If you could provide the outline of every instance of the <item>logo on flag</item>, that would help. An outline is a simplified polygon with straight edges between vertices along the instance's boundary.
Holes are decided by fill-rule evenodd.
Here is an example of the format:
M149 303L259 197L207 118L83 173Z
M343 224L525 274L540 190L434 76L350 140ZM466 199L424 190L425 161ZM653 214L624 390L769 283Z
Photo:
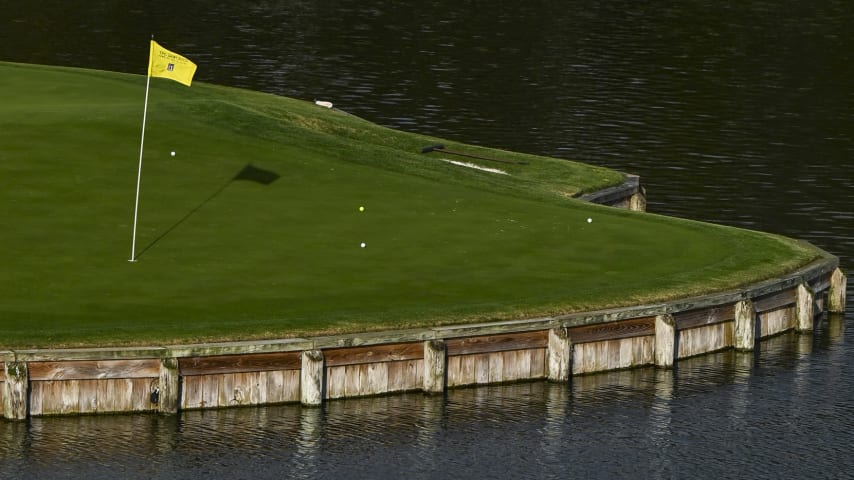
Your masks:
M174 52L167 50L151 39L148 75L151 77L156 77L167 78L176 81L190 87L196 69L196 65L186 58Z

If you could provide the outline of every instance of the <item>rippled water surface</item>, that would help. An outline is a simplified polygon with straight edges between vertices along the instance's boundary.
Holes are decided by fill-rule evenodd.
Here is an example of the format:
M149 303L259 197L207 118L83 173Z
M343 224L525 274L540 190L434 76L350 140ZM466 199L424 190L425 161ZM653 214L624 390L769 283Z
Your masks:
M854 272L854 138L854 7L847 1L638 2L536 1L518 4L438 1L333 1L169 2L91 1L82 6L60 1L0 2L0 60L59 64L145 74L150 35L199 64L197 80L250 88L299 98L330 100L341 109L387 126L479 144L579 160L641 175L648 190L650 211L778 233L805 239L839 256L846 272ZM845 315L822 320L813 336L787 334L767 341L756 354L723 353L682 362L674 373L650 369L574 378L570 387L540 382L456 390L441 398L414 394L332 402L317 410L291 406L184 413L176 418L148 415L34 419L20 423L0 422L0 478L226 478L457 477L500 478L628 477L851 478L854 471L854 308Z

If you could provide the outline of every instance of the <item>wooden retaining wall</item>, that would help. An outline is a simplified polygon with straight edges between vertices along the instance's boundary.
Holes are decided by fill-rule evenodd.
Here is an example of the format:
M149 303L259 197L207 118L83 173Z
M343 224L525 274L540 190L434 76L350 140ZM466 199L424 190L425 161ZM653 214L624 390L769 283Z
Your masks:
M572 376L650 365L666 368L683 359L726 349L753 350L759 340L793 329L807 334L813 331L816 317L827 311L844 311L846 280L835 258L827 258L782 278L770 280L742 290L666 303L527 320L309 338L197 345L109 349L28 350L0 353L0 414L7 419L22 419L28 416L153 411L169 413L185 410L300 402L309 406L335 399L417 390L436 394L455 387L546 378L553 381L570 381Z

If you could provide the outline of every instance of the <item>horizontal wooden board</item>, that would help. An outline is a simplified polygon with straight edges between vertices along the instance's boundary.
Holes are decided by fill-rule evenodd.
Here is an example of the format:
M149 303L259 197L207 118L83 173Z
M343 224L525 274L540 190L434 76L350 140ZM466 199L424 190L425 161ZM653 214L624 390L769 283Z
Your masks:
M117 379L122 378L153 378L159 376L160 368L160 359L142 359L140 360L108 360L76 361L42 362L31 362L28 365L30 381L53 380Z
M728 348L734 346L734 322L728 323L719 323L681 330L678 334L679 336L677 358L685 358L716 351Z
M797 303L797 289L794 288L757 298L753 300L755 311L758 313L776 309Z
M603 324L569 328L568 335L573 344L619 339L650 335L654 335L655 331L655 317L644 317L640 318Z
M545 376L545 366L546 348L533 348L535 349L514 350L458 355L449 358L447 366L447 387L456 387L468 385L510 382L522 380L539 379Z
M648 335L647 336L626 338L585 343L573 346L572 375L587 374L611 370L623 369L652 364L654 360L654 336Z
M809 282L810 288L815 292L822 292L830 288L832 273L828 273L828 274L818 277Z
M301 368L301 352L280 352L278 353L267 353L236 355L226 355L178 358L180 375L199 375L269 371L292 370L297 370Z
M393 344L343 348L335 348L323 350L326 367L345 365L352 365L396 361L423 359L423 342L415 342L413 343L397 343Z
M715 324L734 320L735 316L735 306L731 304L723 306L687 311L673 314L674 321L676 322L677 329L686 329Z
M447 356L466 355L480 353L496 352L546 347L548 343L548 330L540 330L538 331L524 332L495 335L479 336L463 338L454 338L446 340Z
M55 380L35 381L31 383L30 400L30 414L34 416L45 415L55 415L149 411L156 407L149 401L152 388L152 378L112 378L108 379Z
M796 311L795 307L785 307L761 313L759 316L759 330L758 334L759 338L763 338L781 333L795 327L797 323L796 316Z

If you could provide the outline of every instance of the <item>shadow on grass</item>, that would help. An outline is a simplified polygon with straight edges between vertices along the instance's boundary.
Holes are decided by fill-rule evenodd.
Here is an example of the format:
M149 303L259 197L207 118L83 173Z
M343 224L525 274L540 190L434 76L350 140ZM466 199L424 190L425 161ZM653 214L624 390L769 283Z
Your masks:
M246 180L261 184L266 186L272 183L281 176L272 171L258 168L249 163L245 166L233 177L226 182L212 194L162 233L146 246L136 255L136 260L194 215L199 210L222 193L232 182L239 180Z

